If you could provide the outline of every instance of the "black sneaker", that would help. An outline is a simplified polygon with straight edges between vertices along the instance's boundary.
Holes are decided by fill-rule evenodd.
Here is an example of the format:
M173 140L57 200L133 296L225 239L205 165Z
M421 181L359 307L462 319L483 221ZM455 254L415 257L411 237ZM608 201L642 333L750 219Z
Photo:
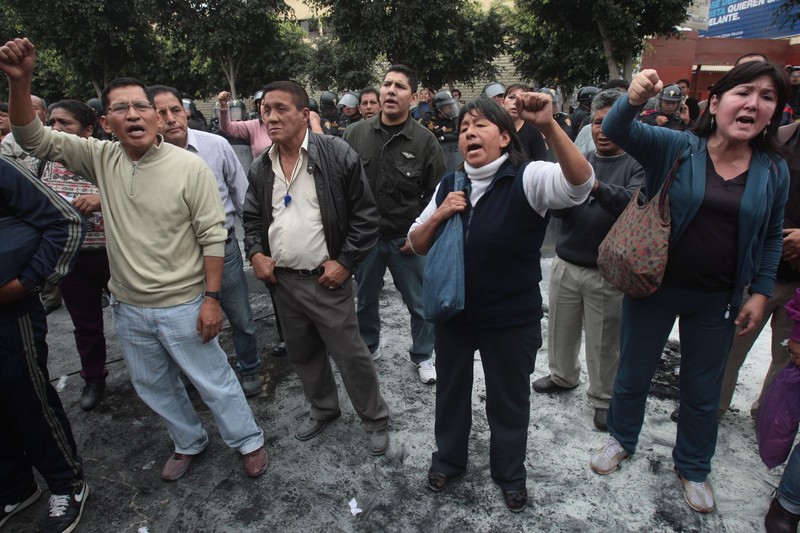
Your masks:
M52 494L49 499L49 514L44 527L45 533L68 533L74 530L77 526L81 518L84 505L88 496L89 491L87 483L84 481L79 490L76 490L69 494L59 495Z
M29 491L20 502L14 504L4 505L0 511L0 528L2 528L11 517L31 505L38 499L42 492L38 485L34 482L31 486Z

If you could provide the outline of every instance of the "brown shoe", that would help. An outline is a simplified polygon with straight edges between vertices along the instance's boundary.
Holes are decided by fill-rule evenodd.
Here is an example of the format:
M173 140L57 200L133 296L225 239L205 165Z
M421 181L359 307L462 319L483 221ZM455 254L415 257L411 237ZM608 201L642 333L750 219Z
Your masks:
M258 477L264 473L268 465L267 455L263 446L262 447L252 452L243 455L244 468L247 475L248 476L253 478Z
M577 387L563 387L555 383L552 378L552 375L548 375L532 382L532 389L537 393L553 393L570 391Z
M182 477L188 469L195 455L176 453L174 453L166 462L163 468L161 476L164 481L175 481Z

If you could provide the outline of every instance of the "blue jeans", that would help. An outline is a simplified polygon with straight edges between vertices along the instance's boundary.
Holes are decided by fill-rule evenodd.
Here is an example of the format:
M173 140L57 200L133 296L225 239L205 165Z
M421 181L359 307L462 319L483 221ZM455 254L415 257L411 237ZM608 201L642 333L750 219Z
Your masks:
M739 309L731 309L729 317L725 319L725 313L733 291L706 292L662 286L653 295L642 298L624 297L622 309L620 359L607 421L609 432L629 454L634 454L643 422L649 388L676 317L679 317L681 350L680 405L676 442L673 452L674 463L681 477L690 481L703 482L710 471L710 462L715 450L717 438L720 391L728 353L735 331L734 321Z
M179 377L180 370L191 380L213 415L225 444L245 455L263 446L263 431L257 426L234 372L216 338L204 344L196 329L197 316L203 299L201 295L187 303L165 308L148 308L117 302L112 307L115 328L132 383L139 397L164 420L177 453L198 454L208 445L208 437Z
M259 373L261 362L258 354L255 327L252 309L249 300L249 292L246 278L244 273L242 256L236 237L232 235L231 241L226 244L225 249L224 268L222 282L222 297L221 306L232 328L232 336L237 362L237 367L243 375Z
M379 297L384 282L383 277L388 266L395 286L400 292L410 314L412 341L412 346L409 352L411 361L417 364L431 358L434 345L434 326L423 319L423 276L425 261L424 257L399 252L405 238L381 239L358 267L356 271L358 307L357 312L360 334L372 354L380 347L380 330Z
M778 489L777 496L782 507L791 513L800 514L800 444L794 448L785 469Z

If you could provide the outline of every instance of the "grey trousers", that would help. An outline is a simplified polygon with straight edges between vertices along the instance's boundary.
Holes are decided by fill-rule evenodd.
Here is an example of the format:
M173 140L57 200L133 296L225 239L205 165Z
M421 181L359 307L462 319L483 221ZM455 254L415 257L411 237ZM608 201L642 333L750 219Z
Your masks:
M341 287L331 290L319 284L317 275L305 276L298 273L276 272L278 282L274 290L287 349L288 360L300 379L307 399L311 405L310 414L312 418L322 420L337 416L340 412L338 392L328 354L333 359L341 375L344 386L356 412L365 424L367 431L384 430L388 425L389 409L380 392L377 374L370 352L360 335L355 309L352 280L348 279Z
M791 335L793 323L789 318L784 308L787 302L794 297L796 288L800 288L800 282L788 283L776 282L774 286L773 295L768 301L762 318L754 331L743 337L735 337L728 356L721 392L719 412L723 413L730 408L734 391L737 383L739 371L753 345L765 326L769 321L772 332L771 352L772 358L759 397L751 406L751 412L756 411L764 392L783 368L788 364L790 358L787 348L783 344ZM749 294L745 293L745 301L749 298Z
M552 262L549 293L548 354L550 372L553 380L559 386L573 388L579 384L580 370L579 353L583 330L585 334L585 351L589 383L587 394L594 408L608 408L612 394L620 354L620 320L623 294L601 277L598 269L582 267L555 257Z

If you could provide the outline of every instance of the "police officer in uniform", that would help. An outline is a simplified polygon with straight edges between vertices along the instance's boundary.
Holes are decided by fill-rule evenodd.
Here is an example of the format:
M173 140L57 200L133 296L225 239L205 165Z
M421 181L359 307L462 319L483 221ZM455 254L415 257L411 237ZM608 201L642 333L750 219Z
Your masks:
M543 87L538 92L549 95L552 100L553 113L554 119L558 124L568 135L571 133L572 125L569 115L561 110L560 98L557 92L551 88Z
M684 96L680 86L673 84L663 88L657 99L656 105L655 109L648 112L644 112L640 118L641 122L654 126L659 126L679 130L683 130L691 125L691 120L688 113L688 108L684 111L685 106L683 102Z
M338 107L340 111L338 122L338 132L337 136L341 137L348 126L361 120L362 118L359 111L359 98L357 93L351 92L346 92L338 102Z
M463 161L463 156L458 148L458 131L457 119L460 109L458 102L449 91L444 89L437 92L433 98L432 109L421 117L420 123L434 133L442 148L445 158L446 167L448 172L458 169Z
M571 139L574 141L583 126L589 123L590 109L593 98L600 92L599 88L592 86L585 86L580 88L577 95L578 107L570 116L572 129L569 133Z
M325 91L320 95L319 106L320 110L321 126L325 134L340 136L338 124L339 119L337 107L337 102L338 98L335 92L329 91Z

